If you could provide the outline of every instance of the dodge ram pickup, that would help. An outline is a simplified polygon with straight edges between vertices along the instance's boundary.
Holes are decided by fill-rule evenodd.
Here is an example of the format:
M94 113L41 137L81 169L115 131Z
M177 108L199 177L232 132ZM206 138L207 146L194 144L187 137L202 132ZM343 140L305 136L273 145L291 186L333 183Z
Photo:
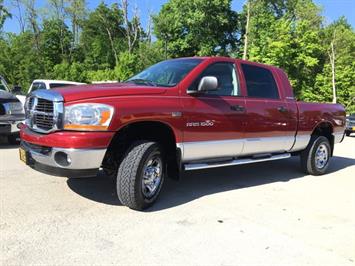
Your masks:
M71 88L35 91L26 99L26 122L21 129L20 159L36 170L55 175L70 177L95 176L99 168L116 179L117 195L122 204L136 210L142 210L150 206L156 201L166 177L178 178L183 171L229 166L289 158L293 155L299 155L302 169L313 176L326 173L335 144L341 142L344 137L345 123L345 109L340 105L297 102L286 74L279 68L262 64L224 57L192 57L164 61L150 67L122 83L77 86Z

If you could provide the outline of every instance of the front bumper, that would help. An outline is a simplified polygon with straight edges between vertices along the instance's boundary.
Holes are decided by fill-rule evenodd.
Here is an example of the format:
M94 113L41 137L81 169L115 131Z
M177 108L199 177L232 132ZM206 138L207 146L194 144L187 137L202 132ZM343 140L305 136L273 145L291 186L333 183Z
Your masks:
M22 141L20 148L26 152L26 164L38 171L57 176L76 177L84 177L95 176L101 165L107 149L98 148L100 149L72 149L41 146Z
M0 121L0 134L3 135L10 135L15 134L20 132L20 129L18 127L19 124L25 122L22 120L20 121L9 121L3 122L5 121Z

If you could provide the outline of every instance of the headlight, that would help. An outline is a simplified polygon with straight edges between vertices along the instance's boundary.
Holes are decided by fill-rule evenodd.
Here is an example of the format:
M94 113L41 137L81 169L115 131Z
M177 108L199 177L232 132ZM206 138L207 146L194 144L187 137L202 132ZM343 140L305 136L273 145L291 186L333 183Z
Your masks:
M11 102L10 105L10 109L16 111L22 111L23 108L21 102Z
M6 102L5 107L7 104L8 114L15 114L22 113L23 111L23 107L21 103L22 102L9 102L11 103L7 103Z
M103 104L89 103L84 104L76 104L68 106L65 106L64 113L64 129L71 130L81 130L98 131L102 131L107 130L111 121L113 115L114 109L113 107L108 105Z

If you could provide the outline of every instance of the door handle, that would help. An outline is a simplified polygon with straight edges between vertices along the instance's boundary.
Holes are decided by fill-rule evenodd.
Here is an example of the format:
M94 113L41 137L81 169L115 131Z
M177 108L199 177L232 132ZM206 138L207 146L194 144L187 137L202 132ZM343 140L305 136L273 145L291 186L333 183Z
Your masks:
M288 111L287 108L286 108L283 106L277 108L279 112L284 113L286 113Z
M244 112L245 111L245 107L240 105L232 105L234 106L230 106L231 110L238 112Z

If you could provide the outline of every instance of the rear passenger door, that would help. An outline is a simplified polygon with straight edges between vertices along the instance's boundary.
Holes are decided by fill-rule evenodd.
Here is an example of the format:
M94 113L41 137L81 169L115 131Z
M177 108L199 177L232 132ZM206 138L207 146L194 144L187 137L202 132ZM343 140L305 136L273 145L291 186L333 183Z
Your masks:
M288 151L292 146L294 142L294 136L296 131L294 118L292 114L288 109L287 103L282 96L282 92L279 88L272 69L255 64L249 64L244 62L239 65L243 79L243 84L247 93L246 104L245 145L244 143L243 155L247 155L265 153L275 153Z

